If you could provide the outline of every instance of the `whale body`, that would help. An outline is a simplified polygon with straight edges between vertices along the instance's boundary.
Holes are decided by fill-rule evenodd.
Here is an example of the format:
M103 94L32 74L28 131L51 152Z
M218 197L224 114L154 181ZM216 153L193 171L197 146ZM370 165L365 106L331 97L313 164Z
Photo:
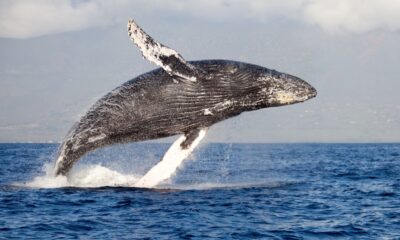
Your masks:
M87 153L100 147L119 143L136 142L182 134L186 136L180 144L181 149L187 149L199 135L200 131L209 127L216 123L248 111L303 102L316 96L317 92L312 86L300 78L256 65L236 61L220 60L185 61L178 53L161 44L156 42L131 20L128 25L129 34L144 56L144 57L162 67L137 77L116 88L97 101L83 117L71 129L60 146L55 167L55 175L66 175L76 161Z

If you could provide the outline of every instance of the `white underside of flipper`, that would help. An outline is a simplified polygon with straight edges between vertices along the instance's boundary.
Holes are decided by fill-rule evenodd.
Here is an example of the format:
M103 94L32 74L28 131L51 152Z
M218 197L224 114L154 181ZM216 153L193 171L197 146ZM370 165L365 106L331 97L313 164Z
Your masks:
M174 174L177 169L183 162L192 152L204 137L206 133L207 129L202 129L194 140L186 149L182 149L181 144L186 140L186 136L184 135L178 138L171 146L165 154L160 162L147 172L140 180L135 183L134 187L147 188L152 188L156 186L163 181L168 179Z
M131 19L130 19L127 26L128 30L128 34L133 43L138 47L141 52L143 57L153 63L162 68L169 74L173 76L177 76L183 79L194 82L198 79L196 77L200 71L191 64L184 60L180 54L174 50L156 41Z

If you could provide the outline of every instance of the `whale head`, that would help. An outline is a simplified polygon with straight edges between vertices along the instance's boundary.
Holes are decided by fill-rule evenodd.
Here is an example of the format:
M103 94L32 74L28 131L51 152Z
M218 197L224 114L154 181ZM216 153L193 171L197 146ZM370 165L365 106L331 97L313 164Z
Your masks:
M305 81L297 77L288 74L282 73L273 70L269 70L260 76L258 80L262 82L261 95L263 99L264 104L268 107L280 106L285 105L293 104L303 102L309 99L316 97L317 93L315 88Z

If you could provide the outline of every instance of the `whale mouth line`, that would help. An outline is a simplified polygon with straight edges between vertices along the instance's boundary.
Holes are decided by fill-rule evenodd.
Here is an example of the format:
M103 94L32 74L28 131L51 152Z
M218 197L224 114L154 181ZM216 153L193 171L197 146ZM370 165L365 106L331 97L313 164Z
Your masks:
M313 89L312 94L310 94L308 99L315 98L318 94L317 90Z
M315 93L311 94L312 95L307 95L305 99L300 102L304 102L311 99L316 97L317 95L316 91Z
M317 92L314 88L312 91L312 92L306 95L297 102L304 102L311 99L316 97L317 96Z

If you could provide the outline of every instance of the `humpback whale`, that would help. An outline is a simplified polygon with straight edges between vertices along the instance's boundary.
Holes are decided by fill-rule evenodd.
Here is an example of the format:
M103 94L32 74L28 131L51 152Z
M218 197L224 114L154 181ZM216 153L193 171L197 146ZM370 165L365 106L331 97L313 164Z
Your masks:
M160 164L168 164L167 159L175 157L169 154L171 149L181 149L185 158L204 136L208 128L216 123L248 111L280 106L303 102L317 95L317 91L310 84L299 78L291 75L248 63L226 60L211 60L187 61L176 51L156 41L132 20L128 21L128 35L141 52L144 58L160 67L137 77L121 85L98 100L79 121L70 130L59 148L54 171L55 175L67 175L75 162L90 151L105 146L120 143L135 142L166 137L176 135L183 135L170 147ZM151 169L152 174L164 174L158 169ZM142 184L150 179L143 178Z

